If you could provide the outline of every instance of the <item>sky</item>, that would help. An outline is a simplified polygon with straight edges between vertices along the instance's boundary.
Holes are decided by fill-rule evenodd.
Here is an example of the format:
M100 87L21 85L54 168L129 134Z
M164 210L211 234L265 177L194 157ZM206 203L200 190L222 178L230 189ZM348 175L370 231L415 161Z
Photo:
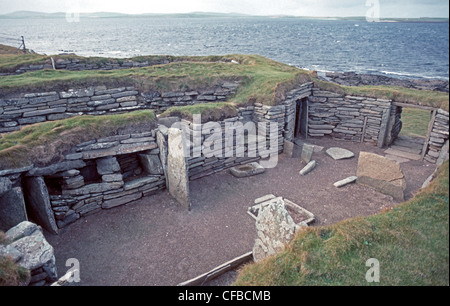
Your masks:
M370 9L379 4L380 18L391 18L395 17L404 18L431 17L449 17L449 0L125 0L14 0L0 0L0 14L4 14L23 10L45 12L116 12L133 14L146 13L173 13L206 12L239 13L254 15L281 15L330 17L365 16Z

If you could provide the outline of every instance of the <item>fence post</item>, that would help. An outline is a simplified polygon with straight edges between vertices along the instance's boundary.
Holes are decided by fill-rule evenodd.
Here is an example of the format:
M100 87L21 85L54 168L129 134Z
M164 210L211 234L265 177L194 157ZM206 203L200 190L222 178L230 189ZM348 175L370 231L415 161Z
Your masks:
M23 50L24 53L26 53L26 48L25 43L24 36L21 36L22 40Z

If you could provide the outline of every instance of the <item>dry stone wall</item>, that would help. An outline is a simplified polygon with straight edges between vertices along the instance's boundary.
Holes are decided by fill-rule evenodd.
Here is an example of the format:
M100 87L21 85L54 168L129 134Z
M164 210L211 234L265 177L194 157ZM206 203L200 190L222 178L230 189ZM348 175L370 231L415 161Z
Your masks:
M174 121L169 118L160 118L160 129L141 133L122 134L86 142L74 147L62 160L46 167L30 166L18 169L0 169L0 210L14 216L14 223L28 220L27 210L35 203L44 209L39 212L35 208L33 217L49 231L55 232L86 215L132 202L167 187L168 131ZM269 106L256 103L251 106L239 107L237 116L219 122L200 124L184 121L188 135L201 135L197 140L192 139L186 161L189 180L195 180L237 166L258 161L269 154L284 151L285 140L293 141L297 116L296 111L298 100L307 99L309 107L308 118L308 137L331 137L381 146L391 143L401 129L401 108L388 100L342 95L314 88L312 83L306 83L287 93L285 101L279 105ZM239 86L239 82L230 82L206 90L170 92L140 92L132 87L112 88L100 87L54 92L25 94L15 98L0 99L0 132L9 132L31 123L53 120L84 114L98 115L150 108L162 111L172 105L187 105L220 101L235 93ZM429 162L436 163L448 156L449 114L445 111L437 109L425 158ZM229 143L226 126L242 127L259 136L254 138L244 137L244 143L238 143L234 133ZM264 153L257 146L261 143L265 144ZM277 140L275 147L271 141L275 135ZM271 122L277 125L275 129L270 129ZM24 186L40 186L40 188L24 188ZM3 203L14 203L13 207ZM8 223L0 218L2 224ZM215 124L213 128L207 124Z
M440 160L445 159L445 154L448 158L449 147L448 149L449 133L449 113L443 110L439 109L437 112L433 125L430 136L427 153L424 159L432 163L436 163Z
M44 62L27 65L22 65L12 70L11 69L0 71L0 76L21 74L29 72L47 69L67 70L72 71L95 70L112 70L136 68L156 65L169 64L171 59L167 58L155 59L145 61L125 60L107 60L87 61L82 59L72 58L61 58L54 60L54 67L51 59Z
M387 126L390 120L391 108L391 101L387 100L352 96L343 96L335 93L313 89L313 94L309 99L310 104L309 109L309 137L322 137L326 135L330 135L335 138L358 142L365 142L383 146L385 141Z
M230 96L235 94L240 82L225 82L224 84L209 88L196 90L169 92L152 91L148 92L140 92L134 87L107 88L104 86L84 88L58 92L31 93L5 98L0 97L0 134L19 130L24 126L41 122L59 120L82 115L98 115L115 114L147 109L152 109L158 114L173 106L182 106L214 102L223 102Z
M54 233L82 217L99 211L123 205L150 195L166 187L166 182L164 170L160 157L160 151L156 142L156 129L148 132L132 134L117 135L80 144L72 149L61 162L45 167L37 167L31 166L20 169L0 170L0 176L4 182L5 194L10 194L14 186L24 191L28 213L23 205L22 210L15 214L26 220L28 216L35 220L47 230ZM3 201L1 206L17 208L17 204L10 201Z

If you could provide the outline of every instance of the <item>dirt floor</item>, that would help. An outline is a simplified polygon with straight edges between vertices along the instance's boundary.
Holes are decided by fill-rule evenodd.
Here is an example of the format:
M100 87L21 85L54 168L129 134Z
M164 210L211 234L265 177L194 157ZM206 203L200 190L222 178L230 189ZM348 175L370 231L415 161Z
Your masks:
M281 155L277 169L269 169L262 175L238 179L226 171L191 182L192 211L188 212L174 201L166 191L121 207L95 214L78 221L65 229L58 236L46 234L48 241L54 246L59 275L63 275L70 268L65 266L67 258L77 258L80 263L81 286L135 285L140 286L172 286L195 277L251 250L256 236L255 221L246 212L256 198L269 194L285 197L315 214L317 220L312 226L332 224L351 217L370 215L398 204L391 197L383 195L369 188L354 184L338 189L333 186L335 182L356 174L359 151L365 151L384 155L384 150L371 146L322 138L307 142L326 147L323 151L315 153L313 157L318 164L315 170L306 176L300 176L299 172L304 166L299 158L291 158ZM435 170L435 166L422 162L413 161L401 164L407 183L406 198L410 199ZM336 161L324 153L329 147L342 147L354 152L356 156L352 159ZM225 282L212 283L222 285L232 282L235 272L225 277Z

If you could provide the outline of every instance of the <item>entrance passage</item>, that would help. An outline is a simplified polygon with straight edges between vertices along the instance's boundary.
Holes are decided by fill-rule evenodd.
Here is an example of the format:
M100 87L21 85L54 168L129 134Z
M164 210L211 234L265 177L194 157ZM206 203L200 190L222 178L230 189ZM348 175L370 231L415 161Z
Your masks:
M294 138L298 138L300 137L306 139L308 138L308 98L304 98L302 99L297 101L296 108L296 122Z
M396 159L400 162L410 160L422 160L426 152L427 146L429 135L430 125L430 120L433 120L433 114L430 110L415 108L401 107L400 111L401 117L401 130L397 138L393 142L389 149L386 153L399 157Z

